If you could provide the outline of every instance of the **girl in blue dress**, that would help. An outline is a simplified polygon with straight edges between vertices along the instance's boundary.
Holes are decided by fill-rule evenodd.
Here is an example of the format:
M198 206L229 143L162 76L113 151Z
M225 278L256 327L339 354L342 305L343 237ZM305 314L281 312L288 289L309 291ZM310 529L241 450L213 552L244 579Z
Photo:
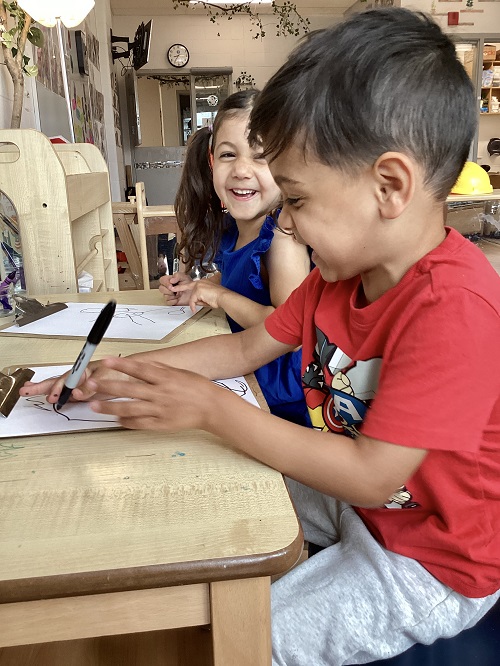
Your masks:
M213 129L204 128L195 133L189 141L182 177L175 203L175 209L181 234L178 250L185 268L200 264L208 273L207 279L194 280L184 271L160 279L160 289L169 305L190 305L193 309L198 305L224 309L233 332L261 323L302 281L310 271L310 260L306 247L296 242L293 237L279 232L270 214L280 203L280 192L272 177L260 147L248 145L247 124L258 90L246 90L230 95L222 104L215 119ZM309 423L301 381L301 351L297 350L261 367L255 374L272 413L294 422L305 424Z

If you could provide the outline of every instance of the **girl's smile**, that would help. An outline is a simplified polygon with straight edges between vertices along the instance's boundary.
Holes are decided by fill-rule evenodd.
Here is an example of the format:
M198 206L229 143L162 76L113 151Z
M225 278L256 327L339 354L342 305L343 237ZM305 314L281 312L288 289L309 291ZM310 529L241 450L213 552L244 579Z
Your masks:
M214 152L213 171L213 182L216 193L223 202L236 222L260 222L276 205L280 198L280 192L271 175L266 160L262 157L260 149L248 145L247 137L248 113L240 113L224 120L217 132Z

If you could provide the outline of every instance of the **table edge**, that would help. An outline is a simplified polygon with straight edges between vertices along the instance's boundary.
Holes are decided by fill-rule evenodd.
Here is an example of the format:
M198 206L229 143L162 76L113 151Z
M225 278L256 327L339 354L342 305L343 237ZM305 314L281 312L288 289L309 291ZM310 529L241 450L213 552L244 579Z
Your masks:
M47 599L156 588L220 581L271 576L284 573L296 564L302 552L303 544L302 530L298 522L298 534L291 544L279 550L262 554L175 563L90 572L83 572L5 581L0 581L0 603L12 603Z

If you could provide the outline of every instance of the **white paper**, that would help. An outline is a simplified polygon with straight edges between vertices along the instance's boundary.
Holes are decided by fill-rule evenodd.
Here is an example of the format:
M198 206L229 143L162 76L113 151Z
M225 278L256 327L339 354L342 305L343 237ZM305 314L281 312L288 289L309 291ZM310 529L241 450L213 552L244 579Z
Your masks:
M91 293L93 289L93 276L85 271L81 271L78 277L78 293Z
M243 398L248 402L260 408L256 398L246 380L243 376L221 380L214 380L214 383L222 387L232 391Z
M192 312L188 306L165 306L127 305L117 305L114 316L103 339L158 340L162 339L193 316ZM57 336L86 338L104 305L100 303L68 303L68 308L21 327L16 324L5 329L1 332L13 334ZM198 306L197 311L202 308Z
M99 430L120 427L117 417L105 414L98 414L92 411L88 403L80 402L67 402L60 412L55 411L53 405L47 402L44 396L20 397L7 419L0 415L0 438L59 433L86 430ZM35 372L32 381L40 381L52 377L57 377L66 372L73 366L65 365L63 366L49 366L32 368Z
M28 398L21 397L7 418L0 416L0 438L63 433L86 430L100 430L120 427L117 417L105 414L99 414L92 411L88 403L82 402L68 402L60 412L55 411L52 404L48 403L43 395ZM239 377L215 381L214 383L234 392L252 404L259 406L253 393L244 377ZM35 374L32 381L40 381L52 377L57 377L68 371L72 365L56 366L34 367Z

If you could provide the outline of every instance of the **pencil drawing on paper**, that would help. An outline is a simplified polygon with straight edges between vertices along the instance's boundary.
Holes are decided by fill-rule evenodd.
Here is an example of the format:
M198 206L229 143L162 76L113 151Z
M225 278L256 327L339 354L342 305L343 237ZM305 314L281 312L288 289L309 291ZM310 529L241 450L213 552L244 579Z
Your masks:
M194 314L188 306L146 305L130 304L117 306L113 317L103 339L160 340L182 326L202 308L198 306ZM91 328L102 310L102 304L92 303L67 303L65 309L21 327L17 326L8 327L1 332L10 334L23 335L34 335L75 337L87 337Z
M64 418L68 421L76 421L92 423L101 423L105 422L110 423L115 423L115 420L107 420L95 418L73 418L57 409L55 404L52 404L52 406L43 399L38 396L36 396L29 398L25 398L25 402L37 409L56 414L56 415Z
M117 306L114 316L115 320L120 319L124 319L136 325L143 325L147 322L156 324L158 319L154 316L158 309L150 309L146 310L138 306ZM179 316L191 312L187 306L177 306L175 308L164 306L162 314ZM81 310L81 314L91 314L96 316L92 319L89 319L89 323L93 323L101 311L99 308L88 308Z
M29 397L21 397L18 401L8 418L0 420L0 438L21 437L88 430L100 430L121 427L116 417L94 413L87 402L69 402L65 405L63 410L56 410L53 404L47 402L45 396L40 395ZM36 382L61 376L71 368L68 364L59 366L43 366L32 368L36 371L32 380ZM5 449L0 455L5 458L12 455L12 449Z
M259 408L260 406L252 390L243 376L218 380L214 380L213 383L214 383L222 388L229 390L238 395L251 404Z
M231 386L228 380L215 380L213 383L224 388L233 392L242 397L246 396L250 389L247 383L239 379L233 379Z

